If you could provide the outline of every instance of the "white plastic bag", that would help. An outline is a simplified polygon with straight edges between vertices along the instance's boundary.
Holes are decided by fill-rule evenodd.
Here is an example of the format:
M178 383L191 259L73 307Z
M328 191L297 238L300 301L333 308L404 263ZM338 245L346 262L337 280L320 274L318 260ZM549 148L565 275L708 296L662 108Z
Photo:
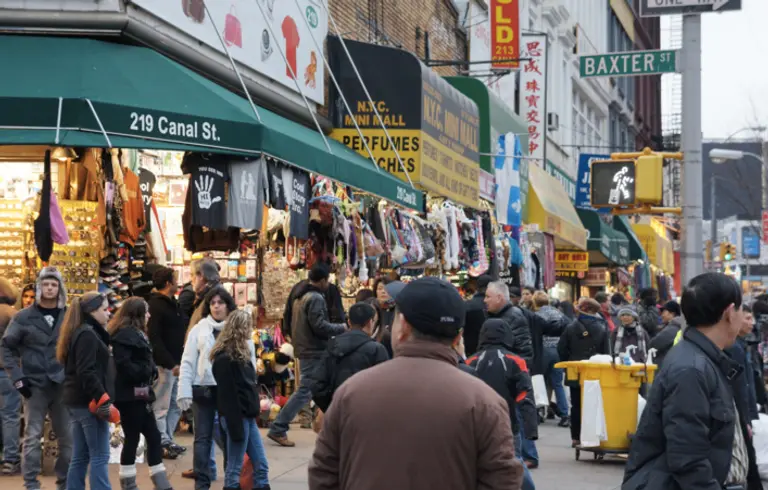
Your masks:
M549 403L547 399L547 393L546 384L543 375L533 375L532 378L532 382L534 398L537 408L549 407Z
M752 422L753 441L752 441L755 452L756 463L759 474L763 484L764 489L768 490L768 417L764 414L760 414L758 420Z
M603 403L602 392L599 380L589 380L584 382L582 404L582 421L580 439L582 447L598 447L602 441L607 440L607 429Z
M638 400L637 421L637 426L639 426L642 415L644 410L647 403L645 399L639 394L638 395Z

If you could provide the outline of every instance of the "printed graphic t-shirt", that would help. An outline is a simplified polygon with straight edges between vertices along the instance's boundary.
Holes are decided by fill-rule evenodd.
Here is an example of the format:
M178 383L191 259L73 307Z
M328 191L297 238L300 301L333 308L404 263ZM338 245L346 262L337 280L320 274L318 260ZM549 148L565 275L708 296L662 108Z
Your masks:
M281 164L271 161L267 163L267 170L269 194L270 198L269 203L272 208L283 210L287 207L287 202L282 173L283 167Z
M293 18L289 16L286 16L283 21L281 27L283 36L286 42L285 47L285 53L290 69L286 67L286 73L289 78L293 79L291 72L291 68L294 74L298 74L297 65L297 50L300 43L300 38L296 24Z
M311 193L309 173L298 170L294 170L292 182L292 197L290 205L290 226L289 235L302 240L309 238L309 201Z
M192 224L199 225L211 229L227 230L227 218L225 192L225 183L229 181L228 166L216 157L208 157L198 154L184 160L182 167L185 173L190 174L190 181L188 191L192 196Z
M156 181L156 176L150 171L142 168L139 175L140 187L142 195L145 214L146 230L151 232L151 210L153 191Z
M227 219L229 226L237 227L250 230L260 230L262 222L267 181L266 164L262 159L253 161L234 161L229 164L229 170L231 181L229 191L229 202L227 208Z

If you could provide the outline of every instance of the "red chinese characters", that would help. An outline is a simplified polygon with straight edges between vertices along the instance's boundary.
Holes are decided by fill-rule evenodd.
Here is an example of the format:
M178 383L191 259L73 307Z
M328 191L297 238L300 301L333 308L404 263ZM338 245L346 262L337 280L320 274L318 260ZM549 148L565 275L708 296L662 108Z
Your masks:
M542 167L544 163L545 138L546 110L545 74L546 66L546 37L537 35L526 35L524 39L524 51L521 57L529 59L522 64L521 77L521 92L520 103L521 113L525 118L528 131L528 152L534 163Z

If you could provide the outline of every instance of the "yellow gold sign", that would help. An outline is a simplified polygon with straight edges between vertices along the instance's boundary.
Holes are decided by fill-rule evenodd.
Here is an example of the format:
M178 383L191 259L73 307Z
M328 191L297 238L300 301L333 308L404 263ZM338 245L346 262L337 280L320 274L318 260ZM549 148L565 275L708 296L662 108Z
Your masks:
M555 271L568 271L587 272L589 269L589 254L586 252L564 251L555 251Z

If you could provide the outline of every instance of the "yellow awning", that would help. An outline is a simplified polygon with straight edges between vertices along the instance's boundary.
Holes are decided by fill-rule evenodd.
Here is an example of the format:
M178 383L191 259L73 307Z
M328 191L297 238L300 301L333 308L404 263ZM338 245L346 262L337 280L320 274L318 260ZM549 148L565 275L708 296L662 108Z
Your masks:
M665 236L659 233L655 224L632 224L633 230L642 244L647 254L648 259L651 264L659 268L669 274L674 274L675 270L674 265L674 254L672 242Z
M529 200L528 221L539 225L541 231L554 235L557 248L574 248L581 250L587 250L587 231L584 227L574 207L561 183L538 166L530 164L529 171Z

